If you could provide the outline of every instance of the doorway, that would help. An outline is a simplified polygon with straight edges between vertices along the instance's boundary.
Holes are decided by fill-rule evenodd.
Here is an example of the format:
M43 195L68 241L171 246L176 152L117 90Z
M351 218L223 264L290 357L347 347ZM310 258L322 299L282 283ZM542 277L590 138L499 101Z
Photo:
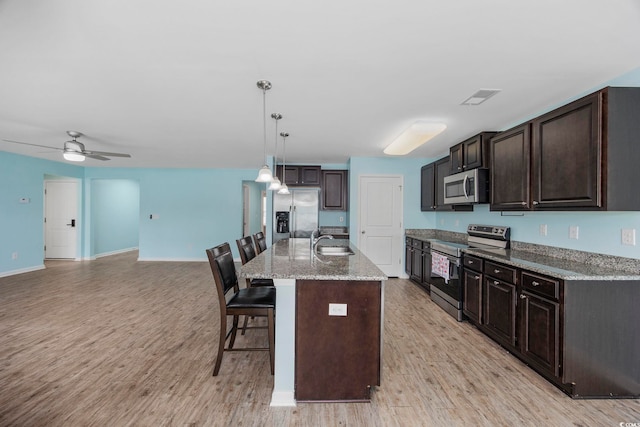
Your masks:
M403 177L394 175L364 175L359 177L359 222L358 247L369 259L389 277L399 277L402 271L403 219Z
M266 194L264 190L264 184L257 183L253 181L242 181L242 199L243 201L242 236L249 236L264 230L264 220L266 217Z
M79 224L78 207L78 182L74 180L45 180L45 216L44 220L45 238L44 259L76 259L78 254L77 249Z

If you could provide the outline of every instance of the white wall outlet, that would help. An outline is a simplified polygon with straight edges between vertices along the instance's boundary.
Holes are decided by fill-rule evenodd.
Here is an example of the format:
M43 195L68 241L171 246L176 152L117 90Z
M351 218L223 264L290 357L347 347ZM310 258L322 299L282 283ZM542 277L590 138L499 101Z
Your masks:
M579 227L577 226L570 226L569 231L569 238L572 239L578 239L579 237Z
M18 258L18 252L13 252L12 255L12 260L17 260Z
M344 222L344 217L342 216L339 217L339 221L340 223Z
M347 304L331 303L329 305L329 316L347 316Z
M547 236L548 231L547 226L547 224L540 224L539 229L539 234L542 236Z
M635 234L636 230L634 229L622 229L621 232L621 236L622 244L625 245L630 245L635 246L636 244L636 236Z

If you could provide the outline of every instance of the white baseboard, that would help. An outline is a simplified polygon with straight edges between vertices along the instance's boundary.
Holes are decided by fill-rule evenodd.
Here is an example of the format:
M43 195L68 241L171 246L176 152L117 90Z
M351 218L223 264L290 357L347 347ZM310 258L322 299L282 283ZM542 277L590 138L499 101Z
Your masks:
M108 256L134 251L138 250L138 247L133 247L131 248L127 248L113 251L96 254L89 259L95 259Z
M152 261L163 262L208 262L208 260L207 259L199 258L152 258L140 257L139 256L138 261L143 261L148 262L146 261L154 262Z
M272 391L272 399L270 405L272 407L296 407L296 402L293 391Z
M40 270L45 268L44 264L36 266L20 269L4 272L0 272L0 277L5 277L35 271Z

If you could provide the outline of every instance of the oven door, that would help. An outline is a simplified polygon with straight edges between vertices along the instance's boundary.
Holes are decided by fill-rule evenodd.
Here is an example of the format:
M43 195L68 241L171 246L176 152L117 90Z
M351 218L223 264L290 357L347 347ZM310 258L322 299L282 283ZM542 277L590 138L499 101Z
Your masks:
M430 284L446 294L457 302L462 302L462 286L460 278L460 259L454 256L448 255L437 251L431 250L432 258L432 269L429 280ZM437 266L438 259L443 259L443 256L448 262L448 275Z

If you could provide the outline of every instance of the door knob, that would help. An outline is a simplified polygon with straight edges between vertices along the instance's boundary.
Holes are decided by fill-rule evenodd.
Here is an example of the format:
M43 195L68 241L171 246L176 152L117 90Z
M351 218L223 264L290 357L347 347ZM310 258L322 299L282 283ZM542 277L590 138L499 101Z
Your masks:
M364 229L363 231L362 229L361 234L365 234L366 233Z
M68 226L75 227L75 219L71 219L71 223L67 224Z

